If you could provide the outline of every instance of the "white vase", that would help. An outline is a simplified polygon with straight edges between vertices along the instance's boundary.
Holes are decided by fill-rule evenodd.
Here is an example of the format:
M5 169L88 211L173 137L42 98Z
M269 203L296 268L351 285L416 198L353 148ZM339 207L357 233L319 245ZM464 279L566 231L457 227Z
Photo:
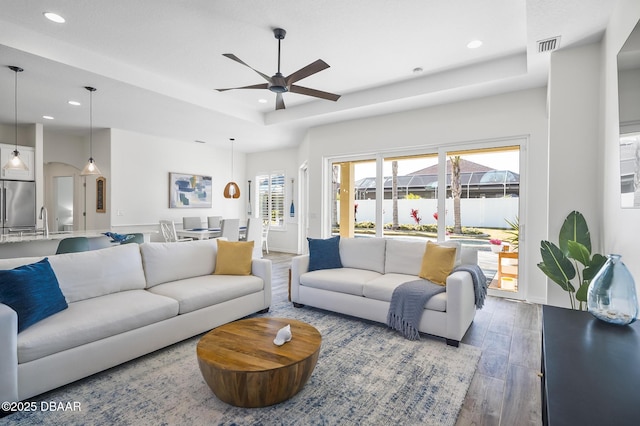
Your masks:
M502 251L502 245L500 245L490 244L491 251L494 253L500 253L498 252Z

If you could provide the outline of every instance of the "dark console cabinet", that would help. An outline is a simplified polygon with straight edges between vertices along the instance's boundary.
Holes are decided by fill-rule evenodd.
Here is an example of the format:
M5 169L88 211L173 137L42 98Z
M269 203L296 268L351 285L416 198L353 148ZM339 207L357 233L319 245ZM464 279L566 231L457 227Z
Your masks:
M611 325L597 319L586 311L577 311L544 305L543 310L542 351L542 410L543 424L555 426L562 425L640 425L640 321L627 326Z

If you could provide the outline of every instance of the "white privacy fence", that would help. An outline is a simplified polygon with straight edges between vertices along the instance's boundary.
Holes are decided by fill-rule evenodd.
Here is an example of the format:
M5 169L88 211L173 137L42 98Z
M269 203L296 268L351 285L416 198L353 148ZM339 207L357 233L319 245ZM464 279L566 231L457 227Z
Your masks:
M519 198L473 198L460 200L461 220L462 226L469 227L510 228L505 219L513 222L518 214ZM422 219L420 223L424 224L437 223L433 215L437 210L437 199L416 199L412 200L400 199L398 203L398 224L416 224L410 214L412 209L416 209ZM376 200L356 200L357 207L356 222L366 221L375 222L375 210ZM392 200L383 200L383 220L385 224L392 223ZM446 199L446 226L454 226L454 218L453 199Z

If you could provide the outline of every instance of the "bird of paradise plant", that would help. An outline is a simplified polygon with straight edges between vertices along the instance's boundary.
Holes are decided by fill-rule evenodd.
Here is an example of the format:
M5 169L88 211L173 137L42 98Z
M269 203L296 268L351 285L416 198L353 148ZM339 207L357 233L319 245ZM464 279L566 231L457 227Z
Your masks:
M541 250L542 261L536 265L553 281L569 294L571 308L582 310L586 307L588 285L605 262L607 258L599 254L591 254L591 246L590 233L584 216L575 210L566 217L559 234L559 246L546 240L541 241ZM572 281L577 278L575 285Z

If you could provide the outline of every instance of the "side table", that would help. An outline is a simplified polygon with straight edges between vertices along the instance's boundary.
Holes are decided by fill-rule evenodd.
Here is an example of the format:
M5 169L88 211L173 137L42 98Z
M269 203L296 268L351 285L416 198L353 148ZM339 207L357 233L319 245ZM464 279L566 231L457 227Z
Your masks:
M606 323L593 317L591 313L543 305L542 356L541 364L542 416L544 425L637 425L640 420L640 405L638 397L638 387L640 383L640 322L625 326L619 326Z

